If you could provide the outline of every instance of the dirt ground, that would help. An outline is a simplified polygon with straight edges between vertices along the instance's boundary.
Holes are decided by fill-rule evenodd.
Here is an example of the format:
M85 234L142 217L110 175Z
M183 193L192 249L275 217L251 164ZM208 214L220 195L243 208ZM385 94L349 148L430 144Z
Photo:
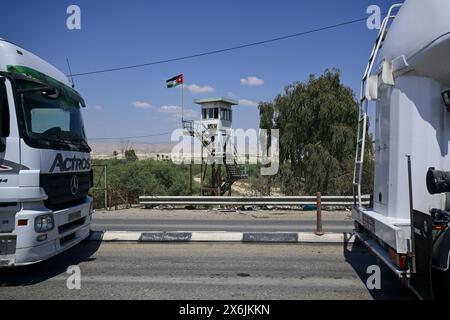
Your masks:
M95 215L114 218L120 217L135 218L142 218L146 217L166 219L216 219L220 220L251 219L274 219L278 220L303 219L315 219L317 214L316 211L288 210L222 210L218 209L202 210L172 209L151 209L133 208L128 209L113 211L96 210ZM341 211L322 211L323 220L351 220L351 211L345 210Z

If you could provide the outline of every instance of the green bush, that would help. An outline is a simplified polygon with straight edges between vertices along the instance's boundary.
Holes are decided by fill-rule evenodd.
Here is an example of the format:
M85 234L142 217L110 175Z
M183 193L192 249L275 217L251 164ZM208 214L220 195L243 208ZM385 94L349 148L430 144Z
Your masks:
M107 167L107 175L108 207L117 207L123 205L128 207L139 202L139 196L174 196L189 195L189 166L185 165L176 165L170 162L164 162L152 160L135 161L123 160L94 160L94 180L95 188L93 193L95 208L104 208L104 166ZM193 185L193 193L198 194L200 187L194 180ZM194 176L199 174L200 169L194 166L193 172Z

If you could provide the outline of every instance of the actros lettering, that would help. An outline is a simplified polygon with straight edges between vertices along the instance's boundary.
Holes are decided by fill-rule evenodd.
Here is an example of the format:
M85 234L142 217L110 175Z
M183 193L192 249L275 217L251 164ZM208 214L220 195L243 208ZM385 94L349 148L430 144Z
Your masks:
M56 168L58 168L60 172L66 172L84 170L89 170L91 167L90 160L88 159L83 159L75 157L71 158L68 158L64 159L62 155L63 154L57 154L57 155L50 170L50 174L54 172Z

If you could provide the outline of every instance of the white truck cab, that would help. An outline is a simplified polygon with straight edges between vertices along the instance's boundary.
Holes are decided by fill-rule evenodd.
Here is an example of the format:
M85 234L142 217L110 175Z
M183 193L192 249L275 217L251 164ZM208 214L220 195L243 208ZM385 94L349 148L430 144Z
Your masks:
M93 185L90 155L91 150L87 142L80 109L84 107L84 100L72 87L66 76L48 63L29 52L7 41L0 39L0 267L6 267L33 264L49 258L77 244L89 236L92 207L92 199L87 195Z

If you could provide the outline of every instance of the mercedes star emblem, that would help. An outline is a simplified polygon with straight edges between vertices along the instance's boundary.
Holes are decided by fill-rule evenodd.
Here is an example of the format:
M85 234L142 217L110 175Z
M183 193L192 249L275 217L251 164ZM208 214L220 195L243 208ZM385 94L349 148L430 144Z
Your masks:
M79 181L77 176L73 176L71 179L70 184L70 190L73 195L76 195L78 193L79 185Z

